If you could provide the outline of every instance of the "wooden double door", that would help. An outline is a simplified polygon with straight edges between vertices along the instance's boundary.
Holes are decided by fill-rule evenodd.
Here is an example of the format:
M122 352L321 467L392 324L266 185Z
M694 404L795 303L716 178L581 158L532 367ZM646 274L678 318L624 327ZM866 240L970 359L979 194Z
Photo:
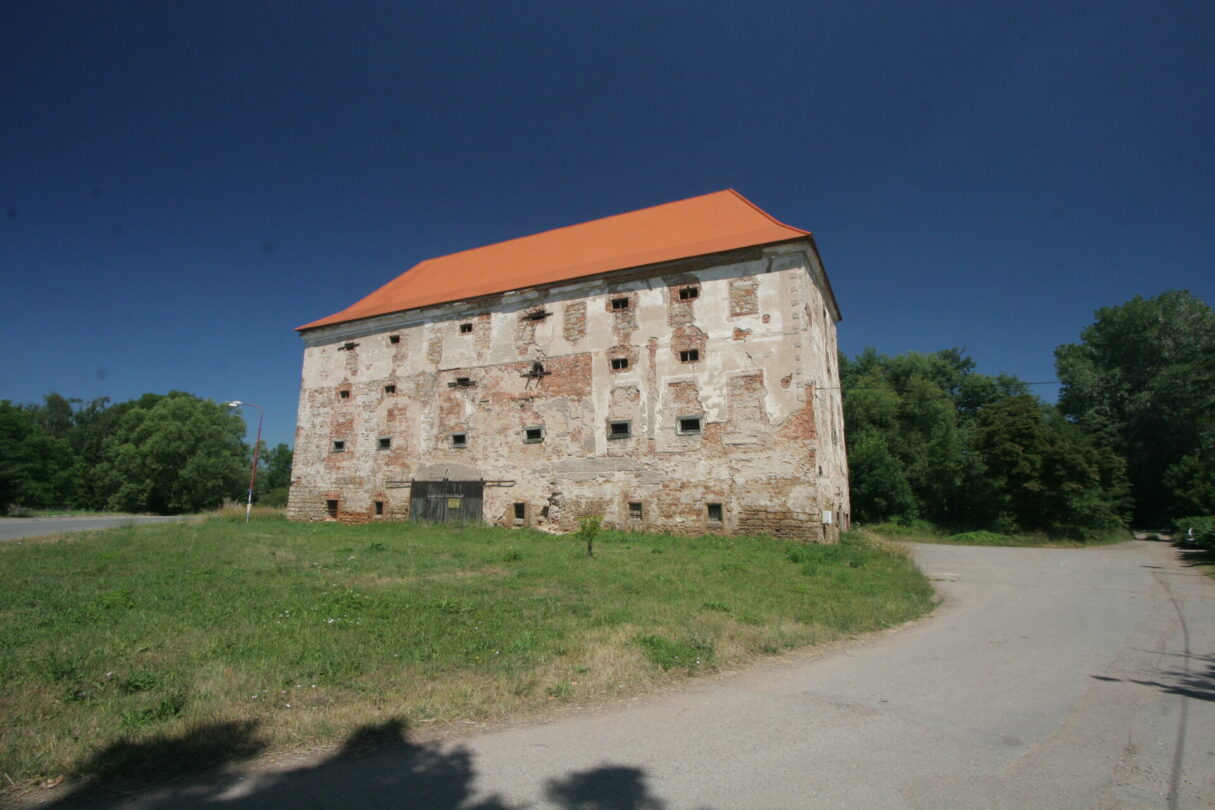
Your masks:
M458 481L454 480L420 481L416 480L411 483L409 520L437 523L478 523L482 521L484 481Z

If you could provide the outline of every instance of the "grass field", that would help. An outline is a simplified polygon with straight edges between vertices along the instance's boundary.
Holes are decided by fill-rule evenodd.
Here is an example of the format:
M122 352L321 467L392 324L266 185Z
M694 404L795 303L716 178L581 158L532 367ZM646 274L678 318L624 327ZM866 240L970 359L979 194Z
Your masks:
M1129 530L1115 530L1094 541L1083 542L1053 537L1039 533L1020 533L1006 534L987 531L955 532L918 521L908 525L889 523L870 524L858 529L859 533L879 539L929 543L992 546L1049 547L1079 548L1121 542L1132 539L1132 535Z
M590 558L575 538L487 528L446 529L398 523L361 526L212 520L201 523L135 527L0 544L0 623L0 782L16 790L55 775L161 776L193 764L123 755L144 740L188 739L210 729L244 723L257 728L260 751L338 742L354 728L389 717L404 718L412 728L508 717L549 706L634 693L648 685L847 635L894 625L923 614L934 604L931 587L906 556L851 535L837 546L801 546L765 538L684 538L603 532Z

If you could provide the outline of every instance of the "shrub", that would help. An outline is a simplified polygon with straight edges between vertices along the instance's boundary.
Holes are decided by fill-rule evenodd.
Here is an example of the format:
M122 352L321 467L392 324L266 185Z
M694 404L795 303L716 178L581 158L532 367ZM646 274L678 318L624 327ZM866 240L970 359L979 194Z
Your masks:
M599 534L601 529L601 518L597 516L588 516L581 518L576 535L578 539L586 543L588 556L593 556L593 543L595 539Z
M1174 538L1192 543L1198 547L1210 550L1215 550L1215 515L1179 518L1174 521L1173 530Z
M287 506L288 501L289 487L278 487L259 495L256 500L257 505L268 507L282 508Z

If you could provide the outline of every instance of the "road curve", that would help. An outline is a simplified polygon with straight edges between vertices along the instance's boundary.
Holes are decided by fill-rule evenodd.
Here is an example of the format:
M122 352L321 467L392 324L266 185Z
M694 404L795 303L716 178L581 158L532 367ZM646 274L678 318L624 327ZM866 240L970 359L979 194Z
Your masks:
M217 776L93 806L136 808L544 808L638 810L689 808L1186 808L1215 806L1215 584L1180 559L1179 552L1164 543L1136 541L1115 546L1078 550L917 546L915 557L937 583L945 601L934 615L902 630L858 641L824 655L798 654L621 707L572 714L553 721L440 743L398 746L367 755L332 754Z

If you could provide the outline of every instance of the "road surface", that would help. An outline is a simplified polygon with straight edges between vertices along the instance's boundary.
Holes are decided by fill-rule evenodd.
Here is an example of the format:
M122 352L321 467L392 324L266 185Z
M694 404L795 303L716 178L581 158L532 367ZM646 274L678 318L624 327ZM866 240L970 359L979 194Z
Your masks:
M181 521L182 516L157 516L115 515L113 516L71 516L36 518L0 518L0 541L78 531L102 529L138 524Z
M545 723L488 732L439 743L408 743L363 754L357 739L345 751L231 771L126 797L91 800L94 807L155 808L479 808L566 808L570 810L654 810L688 808L1215 808L1215 585L1164 543L1139 541L1079 550L917 546L915 557L938 584L946 601L935 614L911 626L820 654L795 654L627 705L578 711Z

